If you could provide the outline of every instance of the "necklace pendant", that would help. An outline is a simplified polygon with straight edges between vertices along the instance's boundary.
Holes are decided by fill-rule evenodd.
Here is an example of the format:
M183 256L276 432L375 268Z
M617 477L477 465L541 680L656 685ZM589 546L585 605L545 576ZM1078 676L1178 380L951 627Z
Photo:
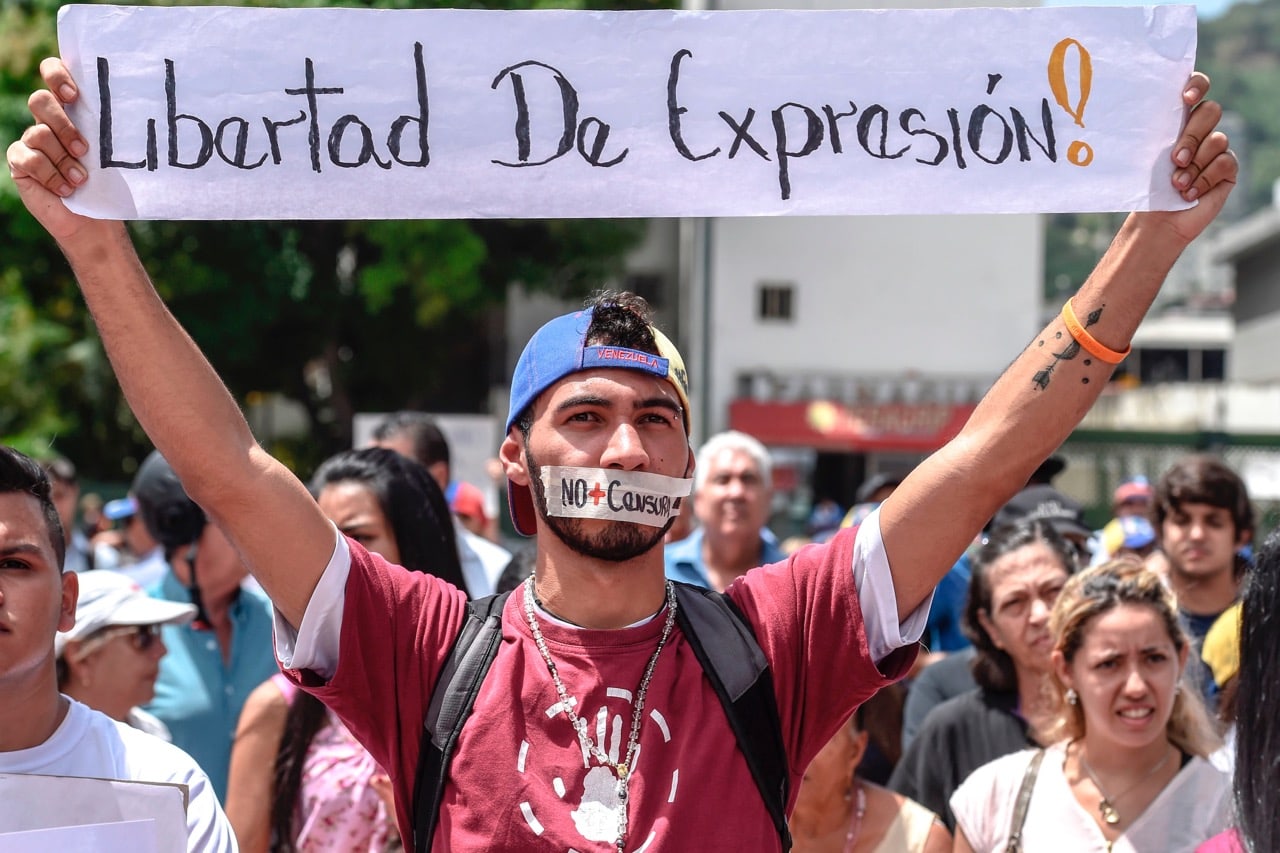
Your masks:
M1098 808L1102 819L1108 826L1116 826L1120 821L1120 816L1112 804L1105 798L1100 800Z
M624 762L615 764L616 782L615 788L617 799L624 809L629 798L628 785L629 780L628 776L629 770L628 765Z

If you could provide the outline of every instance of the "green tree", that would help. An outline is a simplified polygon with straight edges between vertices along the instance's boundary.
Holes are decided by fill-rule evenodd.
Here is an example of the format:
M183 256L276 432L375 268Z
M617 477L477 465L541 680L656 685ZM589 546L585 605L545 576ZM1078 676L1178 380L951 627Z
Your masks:
M1237 210L1244 215L1271 203L1272 186L1280 176L1280 109L1275 108L1280 95L1280 3L1264 0L1260 2L1237 2L1218 18L1200 22L1196 67L1211 75L1213 97L1243 120L1243 134L1237 134L1232 146L1243 155L1242 182L1233 195L1244 197ZM1046 226L1045 299L1052 301L1064 296L1068 288L1077 287L1096 263L1119 224L1119 218L1111 215L1087 214L1067 214L1051 217Z
M272 448L301 471L350 442L351 413L413 406L458 411L485 411L489 386L505 380L495 321L511 282L568 296L583 294L619 270L622 255L642 237L646 224L641 220L468 221L138 222L131 228L142 259L165 299L241 401L260 394L280 394L304 404L311 426L308 439ZM0 180L0 228L6 236L0 259L0 440L35 448L54 444L92 476L126 478L149 446L118 391L69 271L54 245L22 207L12 181ZM24 0L0 5L0 145L7 147L29 122L26 97L38 84L38 60L56 52L56 0ZM618 8L630 4L509 0L503 8L571 7ZM402 8L449 5L445 3L367 2L366 6ZM354 5L311 1L295 5Z
M1228 109L1239 114L1244 120L1244 138L1236 143L1245 156L1245 184L1238 189L1246 193L1245 210L1252 211L1270 203L1272 185L1280 175L1280 111L1275 107L1280 94L1280 4L1273 2L1238 2L1219 18L1201 23L1197 65L1211 76L1214 96Z

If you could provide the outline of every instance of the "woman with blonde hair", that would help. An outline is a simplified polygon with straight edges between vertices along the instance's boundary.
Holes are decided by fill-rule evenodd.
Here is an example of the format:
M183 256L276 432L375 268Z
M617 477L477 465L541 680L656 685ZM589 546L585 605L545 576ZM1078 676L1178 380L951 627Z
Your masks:
M1190 647L1171 592L1159 577L1133 558L1121 558L1087 570L1067 582L1049 619L1054 641L1051 691L1059 712L1052 747L1009 755L975 770L950 801L957 820L955 851L1058 850L1130 853L1190 851L1226 826L1229 813L1229 780L1205 759L1219 743L1201 699L1183 677Z

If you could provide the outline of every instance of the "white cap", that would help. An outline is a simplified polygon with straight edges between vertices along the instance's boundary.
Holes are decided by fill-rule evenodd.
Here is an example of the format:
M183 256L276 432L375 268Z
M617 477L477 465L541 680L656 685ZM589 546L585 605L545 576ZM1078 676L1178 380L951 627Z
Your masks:
M79 591L74 627L55 636L55 655L60 658L69 640L82 640L105 627L165 624L185 624L193 619L197 611L195 605L166 601L150 597L134 580L118 572L102 569L78 573Z

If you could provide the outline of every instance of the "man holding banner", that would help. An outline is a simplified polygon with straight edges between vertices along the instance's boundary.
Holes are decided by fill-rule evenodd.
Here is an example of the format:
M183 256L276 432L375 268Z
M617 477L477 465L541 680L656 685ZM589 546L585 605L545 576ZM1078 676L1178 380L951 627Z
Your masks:
M26 206L58 242L76 274L124 392L140 422L196 500L232 539L277 608L277 653L292 676L334 708L392 775L401 830L421 850L779 850L779 835L683 629L674 625L676 598L664 580L662 534L693 470L686 377L679 355L630 297L604 299L585 312L555 319L536 334L517 364L502 458L518 528L537 537L536 575L504 605L500 647L457 746L432 837L414 837L414 782L424 718L440 670L465 618L465 596L430 577L398 572L335 532L296 477L257 445L232 396L156 294L122 224L74 215L61 202L85 183L89 145L65 109L82 94L61 60L49 59L40 66L47 88L30 99L36 123L8 152L8 164ZM1238 173L1204 75L1193 74L1182 91L1189 118L1172 148L1172 190L1194 208L1131 215L1089 280L993 386L959 436L915 470L864 524L783 563L746 573L727 593L748 621L771 670L792 796L809 761L862 700L909 668L932 590L989 517L1063 440L1097 397L1176 258L1218 213ZM956 339L973 333L959 317Z

